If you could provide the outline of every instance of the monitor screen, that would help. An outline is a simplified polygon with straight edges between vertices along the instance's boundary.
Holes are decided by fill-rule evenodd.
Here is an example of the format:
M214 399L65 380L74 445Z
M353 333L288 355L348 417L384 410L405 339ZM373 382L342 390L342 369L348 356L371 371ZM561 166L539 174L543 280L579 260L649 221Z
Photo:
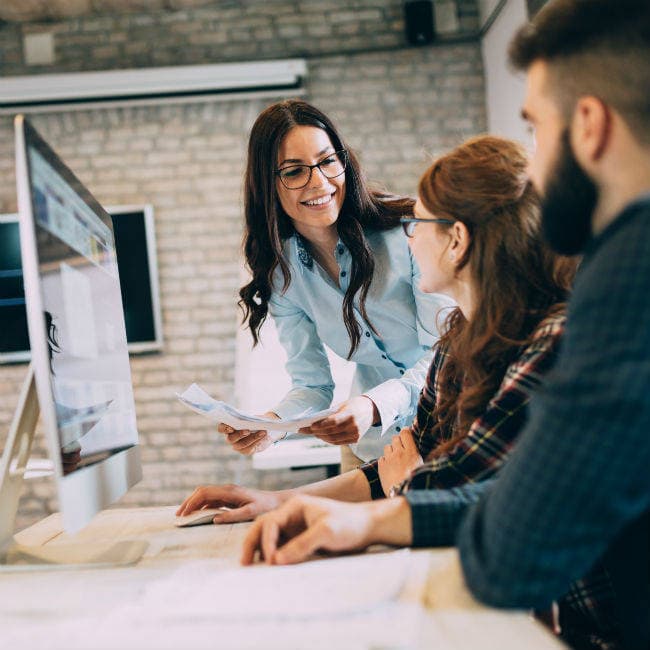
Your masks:
M109 215L25 120L17 119L17 180L19 193L20 235L29 333L37 392L46 432L54 457L64 514L75 513L80 516L69 517L70 527L77 529L90 516L120 495L139 477L139 457L133 466L127 452L137 446L138 436L113 228Z
M25 304L20 249L20 241L17 215L0 215L0 320L2 324L0 331L0 361L25 361L29 359L29 342Z
M131 353L156 351L162 349L162 331L153 212L151 204L143 206L111 206L107 210L111 216L114 232L127 336L128 348Z
M149 205L111 206L106 210L111 216L114 232L129 353L143 353L161 350L163 345L159 295L153 207ZM0 322L4 323L0 331L0 364L29 362L30 352L20 249L19 222L18 214L0 214Z

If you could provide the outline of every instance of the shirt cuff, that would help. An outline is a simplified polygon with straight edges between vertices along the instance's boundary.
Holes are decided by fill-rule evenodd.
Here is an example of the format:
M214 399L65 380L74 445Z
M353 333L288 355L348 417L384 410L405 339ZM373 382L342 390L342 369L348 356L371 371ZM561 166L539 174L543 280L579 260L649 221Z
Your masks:
M468 504L455 498L451 491L445 490L416 490L408 492L404 495L411 507L412 519L413 547L424 547L451 546L455 544L456 535L467 509Z
M381 420L381 435L383 436L401 417L405 417L408 413L401 413L400 404L401 400L399 397L400 393L404 394L408 392L399 380L389 380L363 393L367 397L375 404L379 413ZM406 410L410 409L410 397L406 394Z
M370 486L371 498L374 500L385 498L378 471L378 461L375 460L358 467L364 474Z

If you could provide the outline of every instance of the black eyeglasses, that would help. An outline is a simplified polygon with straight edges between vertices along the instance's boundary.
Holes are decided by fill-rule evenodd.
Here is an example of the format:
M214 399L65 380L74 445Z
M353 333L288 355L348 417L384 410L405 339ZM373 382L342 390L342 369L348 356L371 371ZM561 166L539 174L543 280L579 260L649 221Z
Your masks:
M443 219L437 218L433 219L421 218L400 218L400 222L402 225L405 235L410 238L413 237L415 225L420 222L436 223L443 224L452 225L455 221L448 219Z
M347 151L343 149L330 154L318 162L312 165L301 164L289 165L275 170L275 174L279 176L281 182L287 189L294 190L301 189L308 185L311 179L314 168L318 168L321 173L328 179L333 179L343 174L346 168L347 162Z

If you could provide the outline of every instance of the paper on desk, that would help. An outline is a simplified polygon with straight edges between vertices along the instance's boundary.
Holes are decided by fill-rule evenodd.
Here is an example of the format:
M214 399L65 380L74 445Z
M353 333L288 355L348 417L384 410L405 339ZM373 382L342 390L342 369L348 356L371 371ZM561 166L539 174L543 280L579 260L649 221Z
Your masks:
M224 423L237 430L242 429L268 430L286 432L297 432L300 428L308 426L315 422L324 418L333 413L335 409L328 409L308 414L303 414L299 417L278 420L258 417L244 413L226 403L214 399L197 384L195 382L181 394L177 394L179 400L189 408L216 423Z
M204 561L189 562L180 567L168 577L155 582L145 589L140 605L168 618L181 618L207 616L233 621L238 619L251 621L325 618L335 616L349 616L374 610L398 598L408 576L412 557L408 549L343 557L320 559L293 566L255 566L207 570Z
M228 559L204 558L178 564L163 563L154 571L162 577L145 578L108 591L110 606L70 609L64 625L53 617L36 619L28 626L15 622L7 634L6 626L2 628L2 647L23 648L39 647L45 650L87 650L90 633L94 650L112 650L116 648L168 650L190 647L196 650L213 650L216 646L232 650L291 650L344 648L348 650L377 650L451 647L438 628L427 635L430 645L422 646L419 642L422 621L421 590L428 568L428 557L405 550L319 560L289 567L275 566L239 567ZM435 623L427 621L428 628L435 627ZM78 587L73 593L78 601Z

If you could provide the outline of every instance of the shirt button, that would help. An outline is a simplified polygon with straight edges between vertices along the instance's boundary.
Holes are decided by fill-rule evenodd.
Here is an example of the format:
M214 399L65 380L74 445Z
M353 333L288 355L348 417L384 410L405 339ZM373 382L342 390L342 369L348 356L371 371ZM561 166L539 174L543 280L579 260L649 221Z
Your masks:
M403 369L399 369L401 370L399 371L401 375L403 375L405 371Z
M347 275L346 271L341 271L341 277L345 277Z
M400 426L396 427L396 430L399 434L400 430L400 427L398 427Z
M338 250L339 255L342 255L344 251L344 250L343 246L340 246L339 245Z
M365 334L366 337L370 337L371 336L369 331L366 331Z
M382 359L387 359L387 356L383 354L381 355Z

